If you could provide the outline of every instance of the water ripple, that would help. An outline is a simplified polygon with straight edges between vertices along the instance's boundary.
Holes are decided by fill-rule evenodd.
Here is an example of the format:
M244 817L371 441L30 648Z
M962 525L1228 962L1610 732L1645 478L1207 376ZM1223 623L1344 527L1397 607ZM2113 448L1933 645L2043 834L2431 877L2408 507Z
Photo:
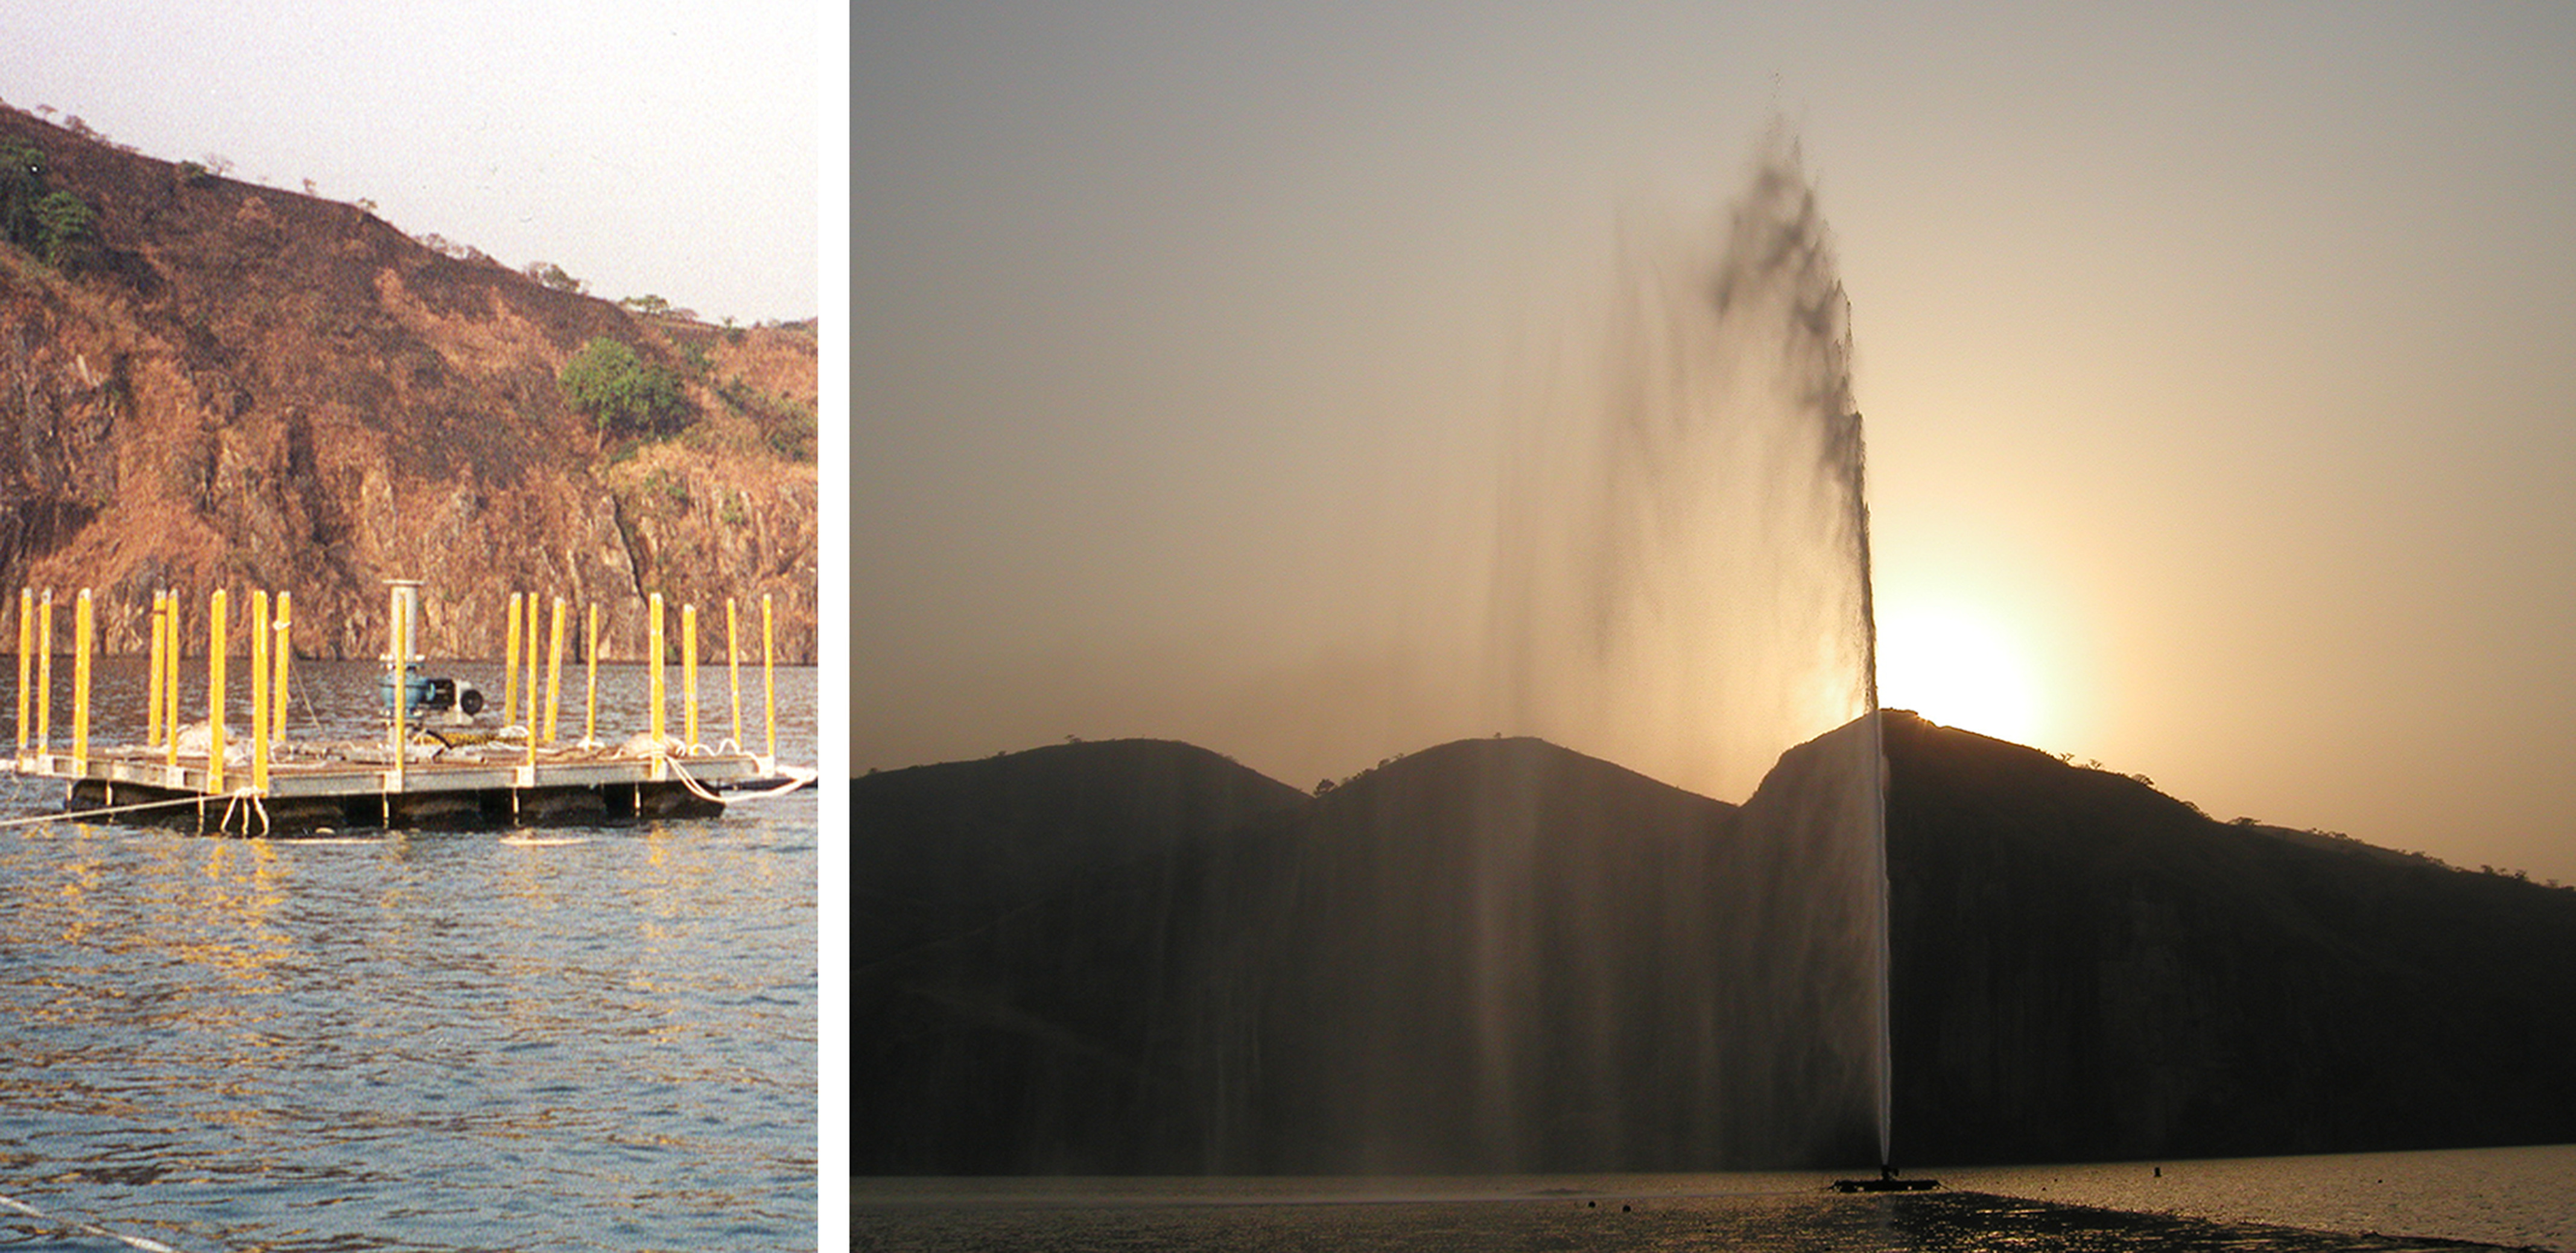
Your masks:
M815 808L810 792L709 821L562 829L536 843L501 832L407 833L307 842L208 839L153 829L68 821L0 830L0 1047L12 1079L0 1093L0 1192L41 1210L188 1250L810 1248L814 1230ZM0 1215L0 1247L130 1248L26 1215ZM0 776L0 809L23 814L52 806L54 786ZM810 725L781 748L812 753Z

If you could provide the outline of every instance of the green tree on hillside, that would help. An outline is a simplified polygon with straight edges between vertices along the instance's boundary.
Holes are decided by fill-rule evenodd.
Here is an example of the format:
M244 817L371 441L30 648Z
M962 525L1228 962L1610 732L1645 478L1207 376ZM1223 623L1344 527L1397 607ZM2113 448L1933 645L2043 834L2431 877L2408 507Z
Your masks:
M46 263L59 269L83 255L95 239L95 215L86 203L68 190L55 190L36 203L34 210L36 220L35 249Z
M22 245L35 239L35 207L47 194L45 179L46 164L42 151L21 142L0 140L0 235L9 242Z
M78 195L67 190L49 188L46 181L47 164L42 151L21 141L0 141L0 240L35 253L49 265L60 269L81 258L96 241L96 214Z
M687 416L687 403L677 377L669 369L644 361L626 343L604 338L593 338L565 364L558 377L559 387L568 404L590 418L603 433L662 435L677 430Z

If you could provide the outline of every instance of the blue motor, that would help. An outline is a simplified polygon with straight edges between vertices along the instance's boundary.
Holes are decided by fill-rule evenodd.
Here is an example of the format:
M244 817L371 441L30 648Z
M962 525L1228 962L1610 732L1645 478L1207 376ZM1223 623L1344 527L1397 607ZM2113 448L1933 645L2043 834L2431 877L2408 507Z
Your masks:
M424 676L418 662L406 664L404 671L405 717L453 710L470 717L479 714L485 706L482 693L471 683L445 676ZM390 717L394 697L394 685L390 675L379 678L379 701Z

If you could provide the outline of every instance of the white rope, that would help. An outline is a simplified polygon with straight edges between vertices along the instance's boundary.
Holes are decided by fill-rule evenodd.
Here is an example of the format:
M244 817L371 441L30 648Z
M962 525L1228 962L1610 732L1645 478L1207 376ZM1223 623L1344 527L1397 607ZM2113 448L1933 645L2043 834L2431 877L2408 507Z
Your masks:
M670 757L666 754L664 759L671 767L670 773L682 782L689 791L701 799L721 806L726 803L723 797L706 788L680 766L679 760Z
M705 787L680 764L682 760L665 753L662 758L671 766L670 774L681 781L688 790L701 799L718 805L772 798L785 795L814 783L819 777L819 772L811 772L792 767L782 767L789 781L773 789L755 793L728 795L720 794ZM704 755L700 750L692 749L692 755Z
M86 1222L47 1213L25 1203L0 1194L0 1205L57 1226L84 1234L116 1241L132 1248L150 1253L180 1253L173 1247L145 1237L128 1235Z
M38 815L0 819L0 827L8 827L70 821L77 822L101 816L197 804L206 797L186 797L176 799Z
M80 822L105 816L195 805L215 798L215 793L118 806L94 808L0 819L0 828L64 822ZM218 825L218 830L228 830L233 816L245 801L250 805L252 814L258 819L262 836L270 834L273 829L262 795L251 789L246 788L223 794L227 802L223 816ZM247 835L249 826L245 823L243 830Z
M787 781L774 788L754 793L733 793L730 798L736 803L774 798L792 793L815 783L819 777L819 772L806 770L791 766L778 768Z

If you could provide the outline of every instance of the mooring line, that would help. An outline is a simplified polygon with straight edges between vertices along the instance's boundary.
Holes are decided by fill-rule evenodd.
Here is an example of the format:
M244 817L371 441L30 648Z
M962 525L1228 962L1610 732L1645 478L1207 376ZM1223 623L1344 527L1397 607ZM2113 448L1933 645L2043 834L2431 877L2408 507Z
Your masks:
M819 779L819 772L792 766L775 767L787 781L774 788L746 794L734 793L730 794L732 801L737 802L759 800L783 796L812 785Z
M151 1253L182 1253L171 1246L147 1237L129 1235L91 1223L46 1212L0 1193L0 1205L59 1227L92 1236L116 1241L131 1248Z
M118 806L0 819L0 827L9 827L68 821L76 822L95 817L163 808L196 805L206 797L187 797L177 799Z
M665 752L660 756L671 768L670 773L682 783L686 789L701 799L718 804L731 804L783 796L814 783L819 777L819 772L809 773L794 767L779 767L789 781L773 789L752 793L721 794L706 787L688 771L683 762L686 757ZM701 750L692 749L692 755L708 755Z
M680 759L664 753L664 760L671 768L672 775L680 780L686 789L703 800L720 805L724 804L724 798L701 785L680 763Z

